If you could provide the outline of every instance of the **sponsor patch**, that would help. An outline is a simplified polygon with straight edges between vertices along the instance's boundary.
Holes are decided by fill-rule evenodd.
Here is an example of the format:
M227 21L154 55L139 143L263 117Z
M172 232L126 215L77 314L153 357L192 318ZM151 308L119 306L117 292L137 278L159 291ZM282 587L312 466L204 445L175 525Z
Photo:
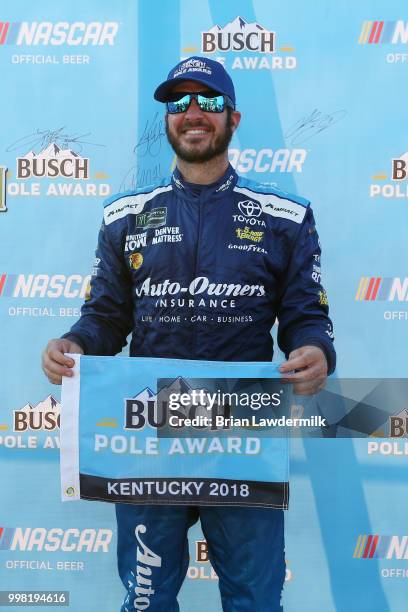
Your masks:
M259 204L262 212L275 217L278 217L292 220L296 223L302 223L306 213L307 208L304 205L295 203L290 199L284 197L280 197L272 193L260 193L252 191L250 189L239 187L235 187L233 190L247 197L256 198L256 202L248 201L241 202L238 204L245 204L246 202L250 202L254 204ZM255 216L253 213L240 211L245 215L251 217ZM285 191L281 193L285 196Z
M263 231L256 231L252 230L247 226L243 227L245 228L236 228L236 236L242 240L249 240L254 242L258 242L262 241L264 233Z
M148 193L142 193L121 197L105 207L104 212L104 216L105 224L108 225L119 219L123 218L129 214L139 215L143 210L146 203L158 195L172 190L171 184L166 186L157 188ZM165 225L164 221L161 225ZM158 227L157 225L152 227Z
M328 305L328 298L326 293L324 290L318 292L319 298L319 304L322 305Z
M166 224L167 214L167 207L157 207L143 213L137 214L136 219L136 228L141 228L145 229L161 227Z
M129 258L129 262L131 267L135 270L137 270L142 266L143 262L143 255L140 253L133 253Z

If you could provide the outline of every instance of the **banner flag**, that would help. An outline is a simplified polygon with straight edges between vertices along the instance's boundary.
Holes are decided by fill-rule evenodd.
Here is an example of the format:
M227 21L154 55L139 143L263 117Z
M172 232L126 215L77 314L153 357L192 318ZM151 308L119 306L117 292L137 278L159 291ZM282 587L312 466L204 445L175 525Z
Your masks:
M74 376L63 378L61 420L61 492L63 501L83 499L116 502L155 504L264 506L288 509L288 441L285 428L272 432L255 420L255 415L276 415L283 402L284 393L277 364L269 362L213 362L170 359L88 356L71 355L75 359Z

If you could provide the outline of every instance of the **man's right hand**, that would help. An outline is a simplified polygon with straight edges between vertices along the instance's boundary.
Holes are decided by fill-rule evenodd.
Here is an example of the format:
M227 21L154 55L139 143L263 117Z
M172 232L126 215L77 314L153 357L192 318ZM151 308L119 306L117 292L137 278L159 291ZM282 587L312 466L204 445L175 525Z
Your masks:
M62 376L72 377L73 373L72 369L74 365L73 359L65 356L65 353L85 354L83 350L77 343L67 339L53 339L49 341L42 355L42 367L45 374L51 383L60 385L62 382Z

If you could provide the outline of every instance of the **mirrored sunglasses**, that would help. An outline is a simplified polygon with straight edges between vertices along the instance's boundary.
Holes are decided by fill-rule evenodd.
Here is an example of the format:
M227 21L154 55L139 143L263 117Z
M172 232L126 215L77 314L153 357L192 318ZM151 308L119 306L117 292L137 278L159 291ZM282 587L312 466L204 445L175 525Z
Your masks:
M233 102L229 96L215 93L217 92L205 91L207 92L196 92L192 93L180 92L171 94L166 102L166 105L168 113L173 114L186 112L191 103L192 99L195 99L199 107L203 112L218 113L223 112L226 106L234 108Z

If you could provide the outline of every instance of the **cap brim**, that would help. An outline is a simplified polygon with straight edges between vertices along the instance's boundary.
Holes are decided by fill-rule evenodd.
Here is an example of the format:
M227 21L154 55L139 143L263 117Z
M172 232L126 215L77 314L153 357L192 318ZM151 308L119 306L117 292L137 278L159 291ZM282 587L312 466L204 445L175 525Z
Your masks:
M192 75L177 77L173 79L165 81L158 86L154 93L154 99L161 102L166 102L168 96L176 84L183 81L194 81L203 84L207 86L211 89L214 89L213 83L210 81L205 79L205 77L196 77ZM226 92L218 88L217 87L216 91L222 94L226 94Z

